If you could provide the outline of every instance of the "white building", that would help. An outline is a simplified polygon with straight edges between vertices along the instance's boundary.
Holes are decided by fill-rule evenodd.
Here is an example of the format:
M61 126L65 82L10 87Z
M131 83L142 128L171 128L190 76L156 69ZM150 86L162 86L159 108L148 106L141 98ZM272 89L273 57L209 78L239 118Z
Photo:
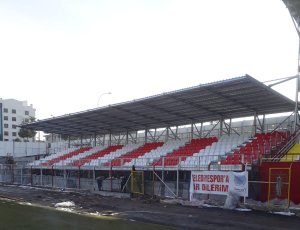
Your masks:
M12 141L18 138L22 139L18 135L20 128L18 127L23 121L27 122L29 121L31 117L35 117L35 110L32 105L33 104L27 105L27 101L20 101L13 99L4 99L0 98L0 141Z

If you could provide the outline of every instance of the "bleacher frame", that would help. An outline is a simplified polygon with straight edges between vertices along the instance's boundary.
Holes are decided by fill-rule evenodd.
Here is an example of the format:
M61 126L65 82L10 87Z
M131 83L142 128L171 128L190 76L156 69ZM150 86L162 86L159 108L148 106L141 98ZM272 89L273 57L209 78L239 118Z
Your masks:
M246 74L245 76L197 86L127 102L53 118L43 120L23 125L23 127L63 135L69 135L68 146L70 148L72 139L80 146L87 144L93 146L101 145L110 146L117 144L124 144L141 142L146 143L150 142L182 139L184 135L188 139L227 135L238 135L247 131L252 138L256 133L279 131L287 131L292 132L293 125L291 124L296 116L298 124L299 117L295 115L294 102ZM30 166L31 175L36 175L43 179L43 172L50 176L54 177L53 172L61 172L66 184L67 177L72 171L77 177L76 187L81 189L81 175L88 175L94 185L96 178L96 173L103 172L110 181L110 190L113 191L116 182L112 175L118 173L131 172L131 167L116 167L112 164L90 167L82 165L78 167L74 166L55 165L50 167L44 166ZM179 178L181 173L186 174L193 170L220 170L219 159L216 163L203 166L191 167L183 167L179 164L168 167L164 164L157 167L151 163L136 168L147 173L156 172L161 174L162 181L164 181L164 175L169 172L176 175L176 194L179 194ZM292 113L270 127L265 124L266 115L284 112ZM239 129L233 125L233 118L254 117L247 126L247 130ZM252 169L242 162L226 169L236 171ZM178 130L188 129L185 133Z

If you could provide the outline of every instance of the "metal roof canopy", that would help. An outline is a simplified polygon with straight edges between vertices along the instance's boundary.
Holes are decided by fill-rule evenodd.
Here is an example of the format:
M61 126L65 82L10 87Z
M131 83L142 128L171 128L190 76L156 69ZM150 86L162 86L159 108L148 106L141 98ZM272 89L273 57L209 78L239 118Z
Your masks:
M230 79L196 86L126 102L71 114L47 119L23 125L22 127L52 133L72 135L77 136L77 135L116 134L148 129L177 126L217 120L250 116L262 114L269 114L293 111L294 107L294 102L253 78L248 75Z
M288 9L294 21L295 25L296 28L299 36L300 36L300 1L298 0L282 0Z

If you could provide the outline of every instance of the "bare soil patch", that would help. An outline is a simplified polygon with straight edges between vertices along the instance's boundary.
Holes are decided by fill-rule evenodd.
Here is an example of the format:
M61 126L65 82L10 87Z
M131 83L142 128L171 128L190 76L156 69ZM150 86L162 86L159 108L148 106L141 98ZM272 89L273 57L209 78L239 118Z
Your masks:
M281 229L298 230L300 225L300 219L297 215L291 216L286 216L273 214L263 211L257 211L253 210L249 212L243 212L232 210L225 210L221 208L195 207L184 206L176 204L170 204L162 203L159 199L143 198L133 198L123 199L111 197L105 197L87 192L77 192L35 188L20 186L14 186L0 185L0 197L9 198L14 200L36 204L43 206L54 207L58 203L67 201L71 201L75 203L75 207L72 208L73 212L80 213L87 213L119 217L120 218L164 225L169 226L173 226L179 229L223 229L229 229L233 230L241 229L245 230L250 229L260 229L271 230Z

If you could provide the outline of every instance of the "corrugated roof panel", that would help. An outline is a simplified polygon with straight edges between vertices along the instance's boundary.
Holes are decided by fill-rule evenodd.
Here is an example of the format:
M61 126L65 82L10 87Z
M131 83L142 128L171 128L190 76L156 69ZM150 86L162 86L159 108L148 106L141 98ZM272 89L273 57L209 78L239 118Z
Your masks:
M134 130L139 130L147 128L158 128L177 125L183 125L195 122L204 122L213 120L250 116L255 113L262 114L286 112L294 110L294 102L258 81L247 75L241 77L200 85L127 102L107 106L91 110L39 121L25 125L24 127L40 130L51 133L55 133L85 135L89 135L94 133L101 134L112 132L113 133L123 132L127 129Z

